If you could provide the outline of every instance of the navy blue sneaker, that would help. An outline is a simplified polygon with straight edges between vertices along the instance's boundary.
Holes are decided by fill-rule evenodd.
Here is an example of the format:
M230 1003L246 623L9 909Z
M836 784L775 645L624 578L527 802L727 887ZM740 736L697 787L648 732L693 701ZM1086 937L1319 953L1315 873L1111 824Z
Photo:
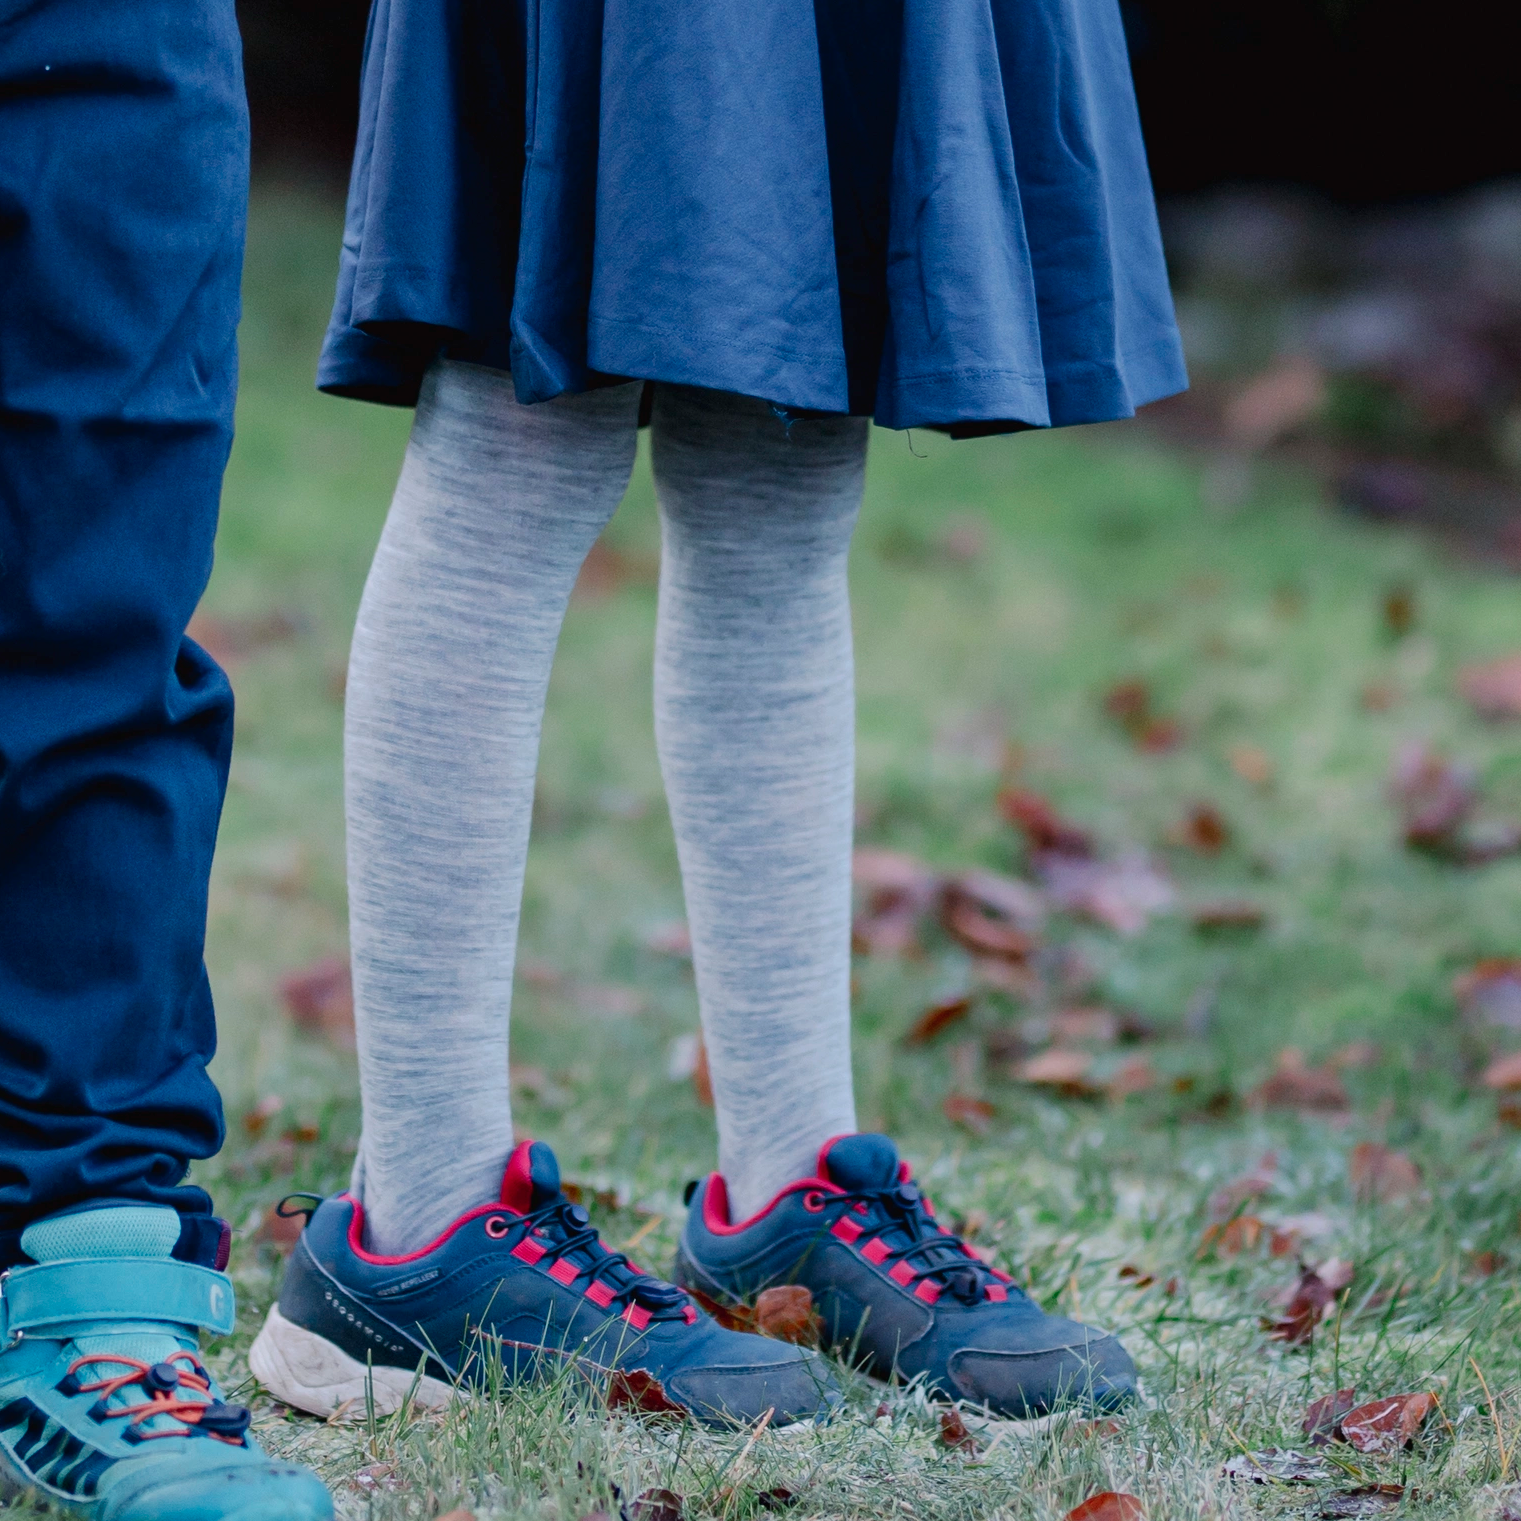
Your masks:
M1135 1394L1135 1366L1114 1336L1044 1313L1004 1274L984 1264L961 1239L942 1228L887 1136L850 1134L824 1143L816 1177L795 1181L748 1221L731 1224L725 1180L717 1173L694 1187L677 1261L675 1279L716 1312L751 1303L765 1288L792 1283L808 1287L821 1319L821 1344L877 1377L923 1378L942 1397L975 1401L999 1416L1028 1419L1060 1408L1115 1409Z
M499 1199L467 1212L427 1248L402 1257L378 1256L363 1248L363 1207L347 1193L322 1201L311 1215L295 1247L279 1298L249 1353L252 1372L274 1395L294 1407L319 1415L389 1413L408 1400L433 1407L488 1379L497 1354L506 1379L519 1383L550 1376L568 1363L603 1387L611 1404L691 1415L708 1424L750 1423L769 1411L774 1425L820 1418L841 1398L825 1359L796 1347L726 1329L698 1309L687 1294L602 1245L585 1209L563 1195L555 1156L544 1143L522 1142L511 1155Z

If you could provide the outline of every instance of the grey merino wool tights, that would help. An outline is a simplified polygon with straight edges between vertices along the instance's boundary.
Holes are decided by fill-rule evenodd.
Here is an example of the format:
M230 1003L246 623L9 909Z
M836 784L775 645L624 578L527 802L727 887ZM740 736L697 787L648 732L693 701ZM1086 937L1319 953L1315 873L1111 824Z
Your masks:
M520 406L506 373L442 360L426 376L399 484L361 602L348 675L346 777L351 927L363 1128L353 1187L365 1206L369 1249L391 1255L421 1248L464 1211L496 1197L512 1141L508 1080L508 1016L543 708L559 629L582 561L623 497L635 456L639 383ZM719 1156L737 1218L755 1211L783 1184L810 1173L821 1142L855 1127L849 1055L849 864L853 803L853 671L845 561L863 487L867 424L858 418L781 421L763 401L664 384L654 394L652 451L663 538L655 660L655 729L685 889L700 1008L717 1109Z

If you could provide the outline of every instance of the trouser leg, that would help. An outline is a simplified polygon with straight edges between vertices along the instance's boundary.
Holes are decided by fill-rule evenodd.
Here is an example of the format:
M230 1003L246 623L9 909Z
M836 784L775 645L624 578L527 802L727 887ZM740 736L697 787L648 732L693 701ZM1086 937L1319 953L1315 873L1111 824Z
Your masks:
M233 0L0 0L0 1237L37 1215L83 1199L117 1195L206 1210L205 1194L180 1186L190 1160L214 1154L223 1136L220 1102L206 1070L216 1042L203 957L207 883L231 745L232 696L224 675L183 632L209 576L221 477L231 440L239 279L246 200L247 128Z

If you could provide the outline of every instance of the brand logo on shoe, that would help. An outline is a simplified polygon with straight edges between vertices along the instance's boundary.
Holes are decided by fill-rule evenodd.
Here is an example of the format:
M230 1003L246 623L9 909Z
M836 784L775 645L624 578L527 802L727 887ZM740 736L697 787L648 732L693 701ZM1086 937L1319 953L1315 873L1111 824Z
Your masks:
M440 1270L435 1268L411 1276L397 1283L384 1286L373 1291L376 1297L393 1297L429 1282L440 1276Z
M333 1294L331 1290L324 1289L324 1298L336 1313L377 1346L391 1352L400 1353L408 1350L405 1343L398 1343L390 1341L386 1334L373 1326L362 1317L355 1314L349 1306Z
M227 1292L222 1284L214 1282L209 1286L209 1299L211 1314L219 1320L224 1317L227 1306Z

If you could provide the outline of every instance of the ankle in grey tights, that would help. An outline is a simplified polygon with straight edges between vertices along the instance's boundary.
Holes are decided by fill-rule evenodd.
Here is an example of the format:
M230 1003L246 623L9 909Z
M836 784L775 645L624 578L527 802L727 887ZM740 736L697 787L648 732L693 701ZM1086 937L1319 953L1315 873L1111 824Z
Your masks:
M442 361L427 376L400 481L362 601L350 665L345 739L351 926L364 1126L354 1184L366 1207L370 1247L389 1253L418 1248L464 1210L495 1196L512 1141L507 1078L508 1012L541 721L555 644L578 568L624 493L634 456L639 388L636 383L521 407L504 373ZM754 399L665 385L655 393L653 452L664 544L656 641L656 730L691 922L700 1007L715 1091L720 1157L737 1213L750 1213L785 1183L810 1171L819 1143L854 1126L848 1031L849 862L853 768L853 690L845 557L862 490L867 424L845 417L784 423Z

